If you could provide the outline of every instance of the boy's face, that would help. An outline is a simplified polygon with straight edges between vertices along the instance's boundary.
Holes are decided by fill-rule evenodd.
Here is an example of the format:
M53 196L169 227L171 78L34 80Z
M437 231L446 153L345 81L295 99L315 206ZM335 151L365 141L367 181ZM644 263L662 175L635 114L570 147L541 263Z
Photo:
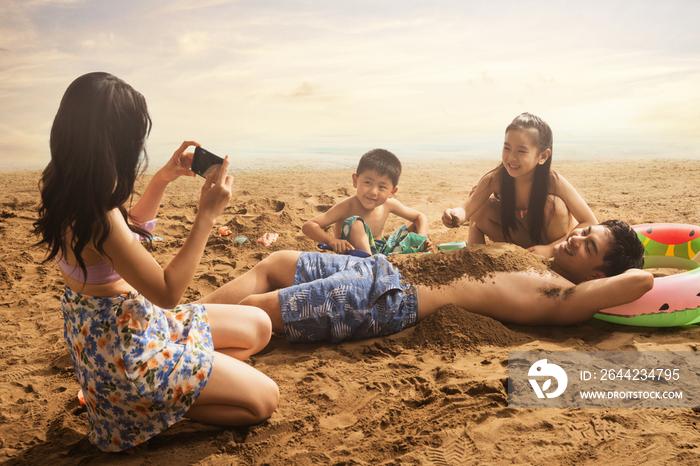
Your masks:
M363 206L369 210L373 209L382 205L397 192L398 188L394 186L391 180L388 176L379 175L375 170L367 170L358 175L353 173L353 185L357 190L357 196Z

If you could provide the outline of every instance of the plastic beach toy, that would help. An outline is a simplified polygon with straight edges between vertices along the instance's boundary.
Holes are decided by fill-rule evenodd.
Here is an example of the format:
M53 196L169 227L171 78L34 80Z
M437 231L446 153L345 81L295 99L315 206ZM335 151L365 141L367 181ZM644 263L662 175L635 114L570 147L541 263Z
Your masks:
M627 304L601 310L595 317L602 320L620 324L651 327L667 327L688 325L700 323L700 263L696 262L700 256L700 227L686 224L644 224L632 226L645 247L645 261L644 268L681 268L689 271L669 276L654 278L654 288L637 300Z
M261 243L266 246L269 246L277 240L280 235L277 233L265 233L262 237L257 240L257 242Z
M413 232L409 232L403 240L399 243L400 251L395 250L389 254L395 253L406 254L416 253L424 251L427 237Z
M234 244L239 245L237 246L242 246L245 244L250 244L247 237L243 236L239 237L237 237L233 240Z
M353 250L346 250L345 254L363 258L369 257L372 255L364 251L356 249ZM329 245L325 243L318 243L317 247L320 249L327 250L332 252L333 248Z
M217 234L220 236L227 236L232 234L232 232L225 226L223 226L218 229Z
M449 251L461 249L467 246L467 242L451 242L449 243L445 243L438 245L438 249L442 251Z

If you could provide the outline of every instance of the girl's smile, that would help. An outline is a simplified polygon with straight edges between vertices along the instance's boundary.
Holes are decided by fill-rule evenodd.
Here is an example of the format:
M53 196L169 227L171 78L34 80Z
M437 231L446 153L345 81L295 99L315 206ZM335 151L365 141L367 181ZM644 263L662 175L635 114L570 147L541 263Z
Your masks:
M531 173L537 166L547 160L548 155L546 151L540 154L534 141L532 132L525 130L515 129L507 132L505 138L502 155L502 161L505 168L509 175L515 178Z

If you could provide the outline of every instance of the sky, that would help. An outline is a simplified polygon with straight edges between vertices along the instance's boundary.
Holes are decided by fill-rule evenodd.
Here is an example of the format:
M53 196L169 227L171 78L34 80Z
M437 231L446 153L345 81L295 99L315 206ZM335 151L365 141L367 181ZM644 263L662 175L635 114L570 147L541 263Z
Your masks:
M601 1L429 1L171 0L0 0L0 169L41 168L49 161L49 132L63 92L74 79L87 72L105 71L122 78L145 96L154 125L147 146L152 165L162 165L183 140L195 140L214 153L231 155L242 166L255 162L268 167L292 163L350 166L366 151L381 146L408 160L481 157L499 160L505 127L515 116L528 110L549 122L554 134L554 159L686 158L700 161L700 1L605 0Z

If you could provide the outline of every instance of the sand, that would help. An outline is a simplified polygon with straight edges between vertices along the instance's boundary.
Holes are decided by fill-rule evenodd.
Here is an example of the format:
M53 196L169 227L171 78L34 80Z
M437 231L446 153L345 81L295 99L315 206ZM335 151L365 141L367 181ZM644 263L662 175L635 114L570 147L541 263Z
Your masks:
M700 326L665 329L620 326L593 319L583 324L566 327L528 327L508 325L449 306L413 328L390 337L340 344L289 344L280 335L248 362L277 381L281 392L280 406L268 422L248 428L222 428L184 420L129 454L105 454L88 443L86 413L76 400L78 386L64 341L59 299L63 285L55 263L42 264L43 252L32 247L31 224L36 217L38 172L0 173L0 237L3 243L0 269L0 463L36 465L164 465L179 464L234 465L402 465L529 464L700 464L700 409L508 409L506 388L508 351L519 350L645 350L699 350ZM183 301L196 299L248 270L273 251L284 249L315 250L315 244L300 233L302 223L352 193L351 170L310 172L271 172L236 175L234 197L217 225L227 225L233 234L225 238L212 235L197 274ZM700 224L700 167L697 162L671 161L563 163L554 161L554 167L580 191L599 219L619 218L631 224L658 222ZM468 225L449 230L439 221L442 211L464 199L481 174L494 166L493 161L463 164L406 165L397 198L429 215L433 244L467 240ZM155 243L153 255L165 265L182 245L195 214L201 180L181 179L170 185L154 233L165 240ZM266 232L280 233L278 241L267 247L254 241ZM232 241L237 236L247 236L251 243L238 246ZM393 218L386 228L397 228L401 222Z

